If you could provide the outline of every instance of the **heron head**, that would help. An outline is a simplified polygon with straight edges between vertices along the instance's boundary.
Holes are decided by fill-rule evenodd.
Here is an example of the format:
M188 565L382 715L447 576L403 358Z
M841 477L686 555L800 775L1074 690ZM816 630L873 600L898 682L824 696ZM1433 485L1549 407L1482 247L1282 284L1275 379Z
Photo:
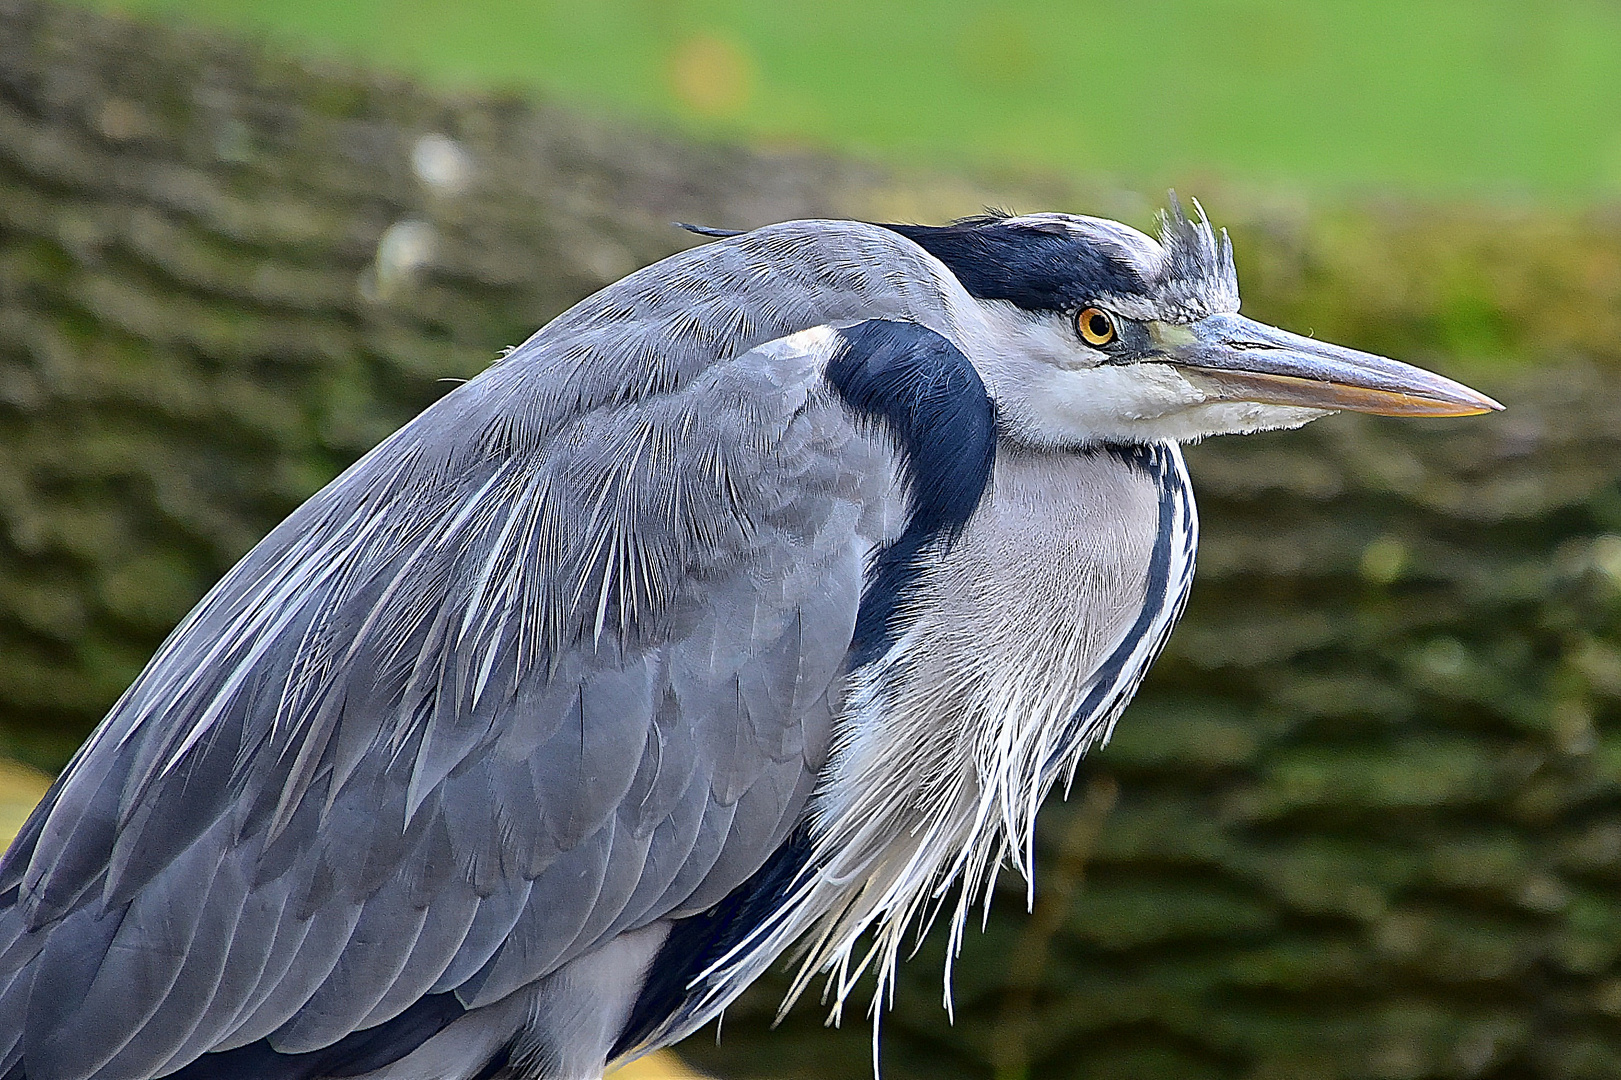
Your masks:
M1451 380L1400 361L1336 346L1241 317L1231 244L1224 230L1218 237L1195 202L1198 220L1188 218L1173 194L1156 239L1116 221L1063 214L978 217L941 227L889 226L942 260L977 303L979 317L960 329L972 358L1013 436L1044 445L1172 440L1291 427L1338 410L1409 416L1461 416L1502 408L1497 402Z

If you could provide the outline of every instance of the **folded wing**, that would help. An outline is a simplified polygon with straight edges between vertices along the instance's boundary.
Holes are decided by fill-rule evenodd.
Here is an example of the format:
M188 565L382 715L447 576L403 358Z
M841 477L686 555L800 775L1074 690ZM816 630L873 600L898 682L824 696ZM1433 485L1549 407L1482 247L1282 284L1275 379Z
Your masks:
M810 261L790 228L724 241L643 282L636 275L555 322L513 356L431 408L283 523L190 614L54 787L0 867L0 1073L46 1080L157 1076L208 1054L315 1055L389 1022L429 1036L458 1014L499 1000L625 931L710 907L756 871L794 826L823 760L869 554L897 534L903 514L893 442L855 417L824 379L831 332L794 330L881 313L942 323L938 291L861 278L862 246L900 244L922 282L935 272L922 255L884 231L849 225L843 234L810 230L826 250ZM761 303L757 268L799 243L776 302Z

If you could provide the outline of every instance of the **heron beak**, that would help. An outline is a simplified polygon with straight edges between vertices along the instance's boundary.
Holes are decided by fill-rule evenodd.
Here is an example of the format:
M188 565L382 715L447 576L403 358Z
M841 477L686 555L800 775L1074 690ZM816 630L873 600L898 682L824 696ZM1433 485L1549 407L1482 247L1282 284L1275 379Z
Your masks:
M1405 363L1303 337L1233 314L1218 314L1190 324L1152 323L1148 329L1166 357L1180 368L1193 383L1217 399L1400 416L1465 416L1503 409L1502 404L1455 381Z

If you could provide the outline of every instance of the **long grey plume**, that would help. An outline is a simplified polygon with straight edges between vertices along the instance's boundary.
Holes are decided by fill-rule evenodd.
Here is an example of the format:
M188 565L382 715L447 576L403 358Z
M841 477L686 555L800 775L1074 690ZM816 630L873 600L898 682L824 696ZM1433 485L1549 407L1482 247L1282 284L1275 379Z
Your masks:
M1165 300L1190 309L1190 313L1200 315L1218 311L1237 311L1239 306L1238 283L1231 242L1225 228L1217 236L1199 200L1192 200L1198 220L1188 218L1176 192L1168 191L1168 209L1158 214L1159 238L1166 254L1165 276L1160 286Z

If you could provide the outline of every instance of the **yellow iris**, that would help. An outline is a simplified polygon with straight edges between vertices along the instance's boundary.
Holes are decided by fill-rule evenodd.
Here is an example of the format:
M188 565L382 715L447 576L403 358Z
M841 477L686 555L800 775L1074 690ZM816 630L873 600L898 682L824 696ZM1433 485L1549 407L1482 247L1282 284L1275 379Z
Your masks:
M1077 330L1084 341L1093 346L1102 346L1113 342L1118 335L1113 317L1098 307L1087 307L1078 313L1076 317Z

